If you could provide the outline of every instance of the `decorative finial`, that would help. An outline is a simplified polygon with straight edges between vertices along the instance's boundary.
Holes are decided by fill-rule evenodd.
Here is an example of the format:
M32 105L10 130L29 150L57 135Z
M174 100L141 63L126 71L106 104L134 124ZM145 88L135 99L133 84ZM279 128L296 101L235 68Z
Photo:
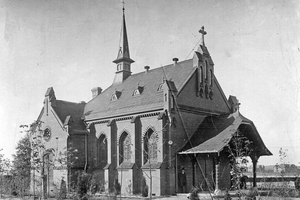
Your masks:
M123 8L122 9L124 14L125 10L125 4L124 0L122 0Z
M207 33L204 29L204 26L203 25L199 31L200 34L201 32L202 36L202 45L205 46L204 39L204 35L208 34Z

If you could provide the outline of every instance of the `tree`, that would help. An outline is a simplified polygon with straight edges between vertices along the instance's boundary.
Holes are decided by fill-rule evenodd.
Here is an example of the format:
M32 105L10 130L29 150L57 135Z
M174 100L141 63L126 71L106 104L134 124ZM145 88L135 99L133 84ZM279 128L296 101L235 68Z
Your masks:
M231 169L230 173L231 173L232 188L237 188L240 194L241 184L241 179L243 176L243 172L245 172L247 168L248 158L250 154L251 150L250 151L249 145L251 144L250 140L246 137L238 130L233 134L233 135L230 141L227 146L228 151L231 165Z
M46 151L45 152L45 147L43 142L40 127L43 122L38 120L29 125L20 125L20 128L24 128L28 138L29 142L29 149L27 148L21 148L19 153L26 155L30 155L29 159L30 161L29 169L32 174L33 194L35 197L36 195L36 190L38 185L41 185L43 176L37 176L43 169L42 170L43 164L43 157L42 157L45 153L53 153L54 149L50 149ZM41 190L43 189L39 188L39 192L43 191ZM24 167L24 174L26 170Z
M8 179L8 174L11 168L11 164L9 159L5 158L4 159L4 154L0 153L0 197L1 198L3 193L9 191L10 189L10 187L8 183L10 182L9 177ZM0 149L0 152L3 150L4 149Z
M31 154L30 139L28 134L26 134L18 143L16 149L16 154L13 155L12 170L14 189L14 193L23 196L25 193L29 188L28 182L30 182L31 159Z

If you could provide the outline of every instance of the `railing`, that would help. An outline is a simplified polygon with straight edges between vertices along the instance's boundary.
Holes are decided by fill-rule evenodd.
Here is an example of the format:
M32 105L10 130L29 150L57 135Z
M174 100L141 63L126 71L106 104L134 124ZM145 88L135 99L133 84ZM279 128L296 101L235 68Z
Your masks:
M256 177L256 181L258 189L259 188L267 188L265 189L273 188L288 187L292 189L295 189L298 181L298 184L300 184L300 177L294 176L265 176L261 177ZM253 181L253 177L248 177L246 181L247 183L247 187L252 186Z

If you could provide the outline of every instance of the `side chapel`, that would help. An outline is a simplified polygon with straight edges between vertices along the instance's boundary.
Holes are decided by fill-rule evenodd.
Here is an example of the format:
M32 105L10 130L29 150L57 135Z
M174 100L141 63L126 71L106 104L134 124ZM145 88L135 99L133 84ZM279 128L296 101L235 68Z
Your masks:
M148 187L150 187L152 176L152 194L157 196L174 194L180 192L178 185L178 173L184 167L186 174L186 188L189 192L193 186L198 186L207 191L230 188L231 181L229 160L226 148L234 133L239 131L252 142L250 155L253 165L254 186L255 186L256 164L260 156L271 155L270 151L266 148L253 122L239 113L239 103L236 97L231 96L227 99L220 86L215 75L214 63L204 42L205 30L201 28L202 41L195 52L193 58L179 62L178 58L173 58L173 63L168 65L152 69L146 65L144 72L133 74L131 70L131 64L135 61L130 57L129 44L127 34L124 9L123 7L121 42L117 57L114 61L116 68L115 76L111 85L104 91L99 87L92 89L93 98L86 104L69 103L56 100L53 89L49 89L45 97L45 105L39 119L45 122L42 126L43 130L50 129L49 123L57 124L51 130L53 136L61 139L52 141L52 145L68 144L69 138L80 138L81 142L77 142L74 147L82 161L77 164L77 170L86 170L97 178L97 182L105 185L105 189L112 191L115 179L121 184L121 191L125 194L140 194L143 190L141 181L145 180ZM68 176L72 176L70 170Z

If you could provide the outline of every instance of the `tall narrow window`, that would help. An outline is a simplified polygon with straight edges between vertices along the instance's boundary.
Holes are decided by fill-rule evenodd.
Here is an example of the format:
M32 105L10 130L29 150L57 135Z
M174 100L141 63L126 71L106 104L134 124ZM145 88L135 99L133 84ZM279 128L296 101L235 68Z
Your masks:
M49 175L50 160L50 158L49 154L45 154L43 157L43 174L47 176L48 175Z
M208 77L208 72L209 74L208 67L208 63L206 59L205 62L205 78L207 81Z
M120 138L119 145L119 164L120 164L124 162L130 162L131 160L131 140L129 135L125 132L123 132Z
M105 136L105 135L102 134L99 138L97 142L97 162L98 166L103 167L107 164L107 140Z
M212 88L213 84L213 72L211 68L210 70L210 85Z
M157 133L153 133L155 132L151 129L149 129L146 133L143 139L144 139L144 145L143 153L144 159L144 164L149 163L156 163L157 161L157 147L158 137Z
M174 111L175 109L175 100L173 96L171 94L170 101L170 107L171 111Z
M202 66L200 66L199 71L199 81L202 85L203 81L203 70Z

